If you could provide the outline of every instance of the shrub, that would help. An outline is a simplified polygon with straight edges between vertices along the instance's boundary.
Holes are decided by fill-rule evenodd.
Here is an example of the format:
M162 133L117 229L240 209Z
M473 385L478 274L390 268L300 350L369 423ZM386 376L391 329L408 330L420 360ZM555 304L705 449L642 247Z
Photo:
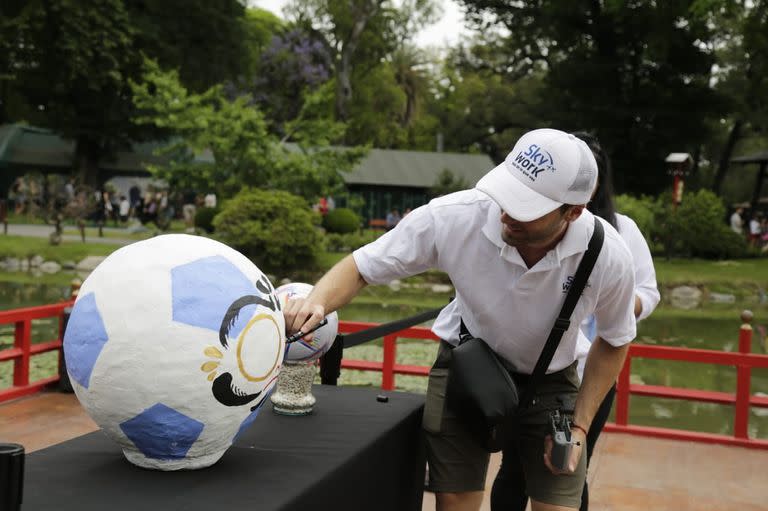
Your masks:
M654 219L657 206L654 200L647 196L642 196L638 198L623 194L615 196L615 201L616 211L630 217L635 222L645 238L647 242L651 242L654 229Z
M361 220L352 210L344 208L337 208L328 212L323 219L323 227L330 233L336 233L343 234L352 233L358 230L361 224Z
M220 212L220 208L210 208L204 207L199 209L198 209L195 215L194 222L195 227L203 230L208 233L213 233L214 231L213 218Z
M682 202L674 212L672 208L670 194L664 194L657 199L657 212L655 224L659 237L664 243L668 254L716 259L743 257L747 252L746 240L741 236L731 231L724 221L726 211L722 201L713 192L706 190L700 190L694 193L685 194Z
M224 204L221 212L214 218L213 223L219 239L240 251L255 262L265 272L281 272L314 267L316 256L321 247L321 236L317 228L319 221L318 215L311 210L304 199L283 191L252 189L244 189Z
M382 233L373 231L365 231L345 234L331 233L326 234L325 238L326 242L326 250L329 252L351 252L375 240Z

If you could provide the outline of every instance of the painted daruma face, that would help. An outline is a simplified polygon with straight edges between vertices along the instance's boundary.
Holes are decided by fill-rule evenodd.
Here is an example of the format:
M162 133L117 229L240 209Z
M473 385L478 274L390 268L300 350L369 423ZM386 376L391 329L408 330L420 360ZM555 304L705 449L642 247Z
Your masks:
M285 361L298 362L306 362L316 360L328 351L332 345L338 332L338 316L336 311L326 316L328 323L314 332L314 335L311 341L299 340L288 345L285 357ZM286 300L300 297L304 298L308 296L314 287L310 284L297 282L283 285L277 288L275 292L284 307Z
M285 353L285 327L280 303L269 280L253 263L232 248L207 238L185 235L164 235L130 245L111 254L83 283L64 336L64 353L68 371L78 398L94 421L121 446L128 460L142 467L169 470L201 468L215 463L238 436L254 421L275 384Z

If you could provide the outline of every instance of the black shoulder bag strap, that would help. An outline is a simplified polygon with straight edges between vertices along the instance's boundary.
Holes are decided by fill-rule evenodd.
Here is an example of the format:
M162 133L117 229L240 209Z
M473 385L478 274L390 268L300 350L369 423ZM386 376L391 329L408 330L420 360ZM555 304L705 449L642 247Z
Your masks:
M563 335L568 329L570 325L570 318L590 275L602 247L604 238L604 231L601 223L596 216L593 234L589 242L588 247L581 260L558 316L543 348L527 385L523 391L519 404L520 409L527 407L533 398L534 390L549 366Z

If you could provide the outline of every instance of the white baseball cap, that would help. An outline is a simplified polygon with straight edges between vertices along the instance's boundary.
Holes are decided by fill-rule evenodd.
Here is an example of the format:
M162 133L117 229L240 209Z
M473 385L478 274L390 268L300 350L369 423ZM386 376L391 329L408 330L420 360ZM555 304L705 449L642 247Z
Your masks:
M565 204L580 205L589 203L597 182L598 172L597 164L592 152L585 142L571 134L558 130L545 128L528 132L521 137L503 162L480 179L475 187L489 195L512 218L525 222L537 219Z

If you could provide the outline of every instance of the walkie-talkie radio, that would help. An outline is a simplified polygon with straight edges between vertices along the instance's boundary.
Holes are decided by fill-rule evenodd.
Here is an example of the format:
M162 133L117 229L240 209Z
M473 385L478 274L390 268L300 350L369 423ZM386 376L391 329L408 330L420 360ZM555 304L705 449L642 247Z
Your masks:
M551 455L551 464L559 470L563 471L567 470L573 444L572 439L571 426L571 422L567 416L561 414L556 410L550 413L550 425L553 444Z

